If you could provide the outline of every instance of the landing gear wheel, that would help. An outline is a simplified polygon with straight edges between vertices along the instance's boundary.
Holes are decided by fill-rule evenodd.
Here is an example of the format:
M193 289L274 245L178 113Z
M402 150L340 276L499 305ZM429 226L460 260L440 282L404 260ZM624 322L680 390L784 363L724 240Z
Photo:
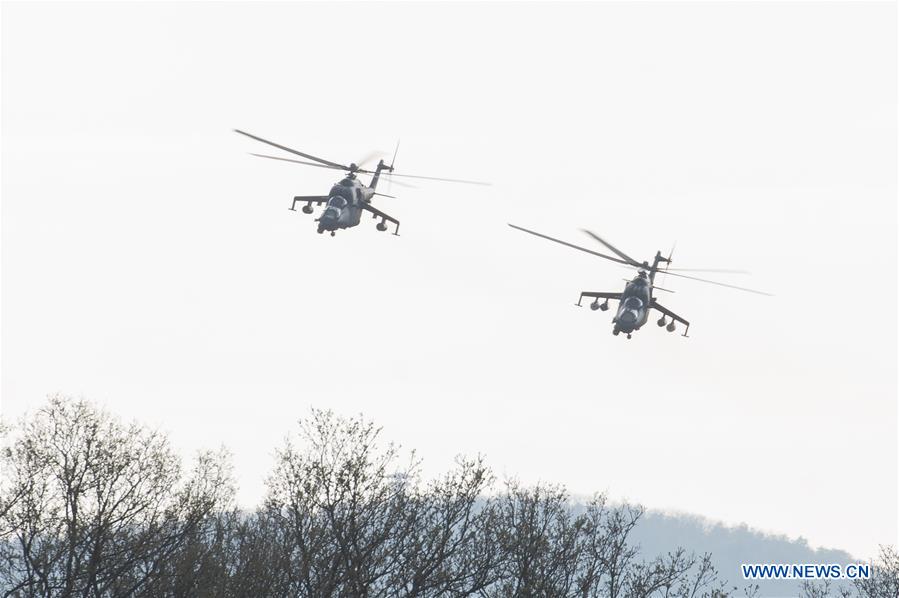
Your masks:
M632 334L628 333L626 338L629 339L631 339L631 335Z
M336 231L332 231L331 230L330 234L333 238L336 234Z

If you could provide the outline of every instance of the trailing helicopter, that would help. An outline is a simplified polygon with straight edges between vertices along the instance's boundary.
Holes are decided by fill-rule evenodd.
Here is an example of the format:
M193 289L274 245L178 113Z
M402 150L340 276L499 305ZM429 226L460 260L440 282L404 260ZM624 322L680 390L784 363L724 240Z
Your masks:
M615 256L608 255L529 230L509 223L512 228L630 267L638 268L638 275L628 282L621 293L582 291L576 306L581 307L584 298L592 298L591 309L605 311L609 310L609 300L618 301L618 308L614 317L612 334L616 336L623 332L629 340L633 332L638 330L648 321L650 310L655 309L662 314L656 324L672 333L676 328L675 321L685 325L683 336L687 338L690 322L660 304L653 296L653 291L675 292L657 286L654 281L658 273L707 283L757 294L770 296L769 293L687 275L680 272L688 272L747 273L740 270L708 269L670 269L673 251L667 257L663 257L660 251L656 252L651 265L646 261L639 262L619 250L592 232L585 230L583 231L610 250ZM660 271L659 264L665 264L665 268ZM672 319L668 323L666 317Z
M319 235L328 230L333 237L339 229L351 228L359 225L363 212L371 213L373 219L382 219L375 227L380 231L387 231L387 221L395 225L394 235L398 235L400 221L372 206L373 196L394 198L394 196L378 192L376 188L381 176L397 177L483 185L489 185L489 183L394 173L394 163L399 143L389 166L381 158L374 171L361 168L365 161L345 165L320 158L273 142L234 128L235 132L311 161L304 161L283 157L251 153L254 156L311 166L346 171L344 178L332 186L328 195L310 196L295 196L290 210L295 212L297 203L306 203L302 208L303 213L313 214L313 204L319 206L326 203L325 208L316 221ZM357 174L372 174L371 182L367 186L357 178Z

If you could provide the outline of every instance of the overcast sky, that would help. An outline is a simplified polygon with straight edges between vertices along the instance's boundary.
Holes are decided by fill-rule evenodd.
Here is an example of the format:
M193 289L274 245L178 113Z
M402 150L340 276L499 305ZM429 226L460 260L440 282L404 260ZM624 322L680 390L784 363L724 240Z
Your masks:
M484 454L500 475L564 483L578 495L607 489L611 496L753 526L866 556L897 540L896 11L894 3L781 3L641 4L226 4L222 3L2 4L2 411L12 421L56 392L93 399L117 413L167 430L183 454L226 443L233 451L243 505L259 501L275 448L311 406L367 416L384 427L385 436L419 452L429 474L447 470L455 453ZM250 157L266 147L230 132L234 126L334 161L354 161L374 149L389 153L400 138L397 172L491 180L490 188L423 182L375 205L402 221L400 238L378 232L370 220L333 238L316 234L312 217L287 210L294 195L325 194L340 173ZM580 228L590 228L641 260L676 244L676 266L746 268L752 276L718 278L776 293L765 298L669 277L661 303L692 322L690 340L649 325L629 340L611 335L611 314L573 307L581 290L620 291L632 271L510 229L507 221L590 246Z

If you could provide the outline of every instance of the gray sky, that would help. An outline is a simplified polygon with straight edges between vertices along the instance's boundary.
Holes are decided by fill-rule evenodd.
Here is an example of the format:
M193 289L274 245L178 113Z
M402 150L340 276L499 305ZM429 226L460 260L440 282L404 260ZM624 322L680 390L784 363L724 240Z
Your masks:
M244 505L260 499L275 447L311 405L365 415L385 427L385 436L419 450L429 474L447 469L456 453L483 453L499 474L564 483L576 494L608 489L612 496L788 534L864 556L897 539L896 278L896 10L893 3L549 4L2 4L2 410L12 420L56 392L92 398L119 414L165 428L185 454L224 443L233 450ZM338 173L252 158L266 147L231 133L234 126L332 160L349 161L402 140L396 171L491 180L491 189L426 182L375 204L402 221L401 238L376 232L373 220L333 238L316 235L311 217L287 211L293 194L325 194ZM677 266L747 268L753 276L718 278L775 292L770 299L669 277L661 302L693 323L689 341L649 325L629 341L611 336L611 314L572 307L581 290L619 291L632 271L506 228L508 221L590 246L579 227L591 228L642 260L677 243Z

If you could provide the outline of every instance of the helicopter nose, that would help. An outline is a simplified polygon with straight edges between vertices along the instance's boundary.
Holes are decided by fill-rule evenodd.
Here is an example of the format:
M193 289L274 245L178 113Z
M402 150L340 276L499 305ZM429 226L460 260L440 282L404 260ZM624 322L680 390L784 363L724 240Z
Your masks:
M632 329L637 320L637 316L635 312L631 310L626 310L618 316L618 323L622 330L627 329Z

